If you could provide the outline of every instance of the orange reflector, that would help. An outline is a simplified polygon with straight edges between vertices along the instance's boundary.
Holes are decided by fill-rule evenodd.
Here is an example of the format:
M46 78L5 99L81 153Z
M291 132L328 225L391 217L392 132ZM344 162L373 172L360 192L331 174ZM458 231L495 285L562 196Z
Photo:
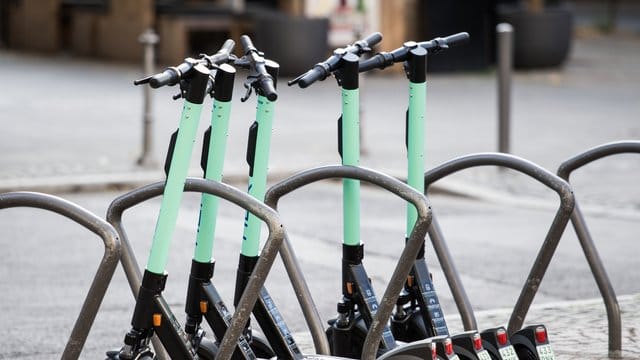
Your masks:
M349 282L346 283L347 292L349 295L353 294L353 283Z
M410 287L412 287L414 282L414 277L412 276L408 276L407 281L407 285Z
M154 327L160 327L162 322L162 315L158 313L154 314L153 315L153 323Z
M208 302L206 301L200 301L199 306L200 304L200 310L203 314L208 312Z

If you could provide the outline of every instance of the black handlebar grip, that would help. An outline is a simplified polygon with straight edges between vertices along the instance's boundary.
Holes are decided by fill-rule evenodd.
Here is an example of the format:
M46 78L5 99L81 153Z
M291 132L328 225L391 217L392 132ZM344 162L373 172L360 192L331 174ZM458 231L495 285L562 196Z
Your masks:
M234 40L230 39L227 39L223 44L218 52L218 54L230 54L233 50L235 46L235 44Z
M382 34L379 32L374 32L366 37L363 41L366 42L369 47L372 47L377 44L381 42L382 38Z
M179 80L178 74L175 70L171 69L167 69L161 73L155 75L150 78L149 83L150 87L155 89L166 85L175 85Z
M269 101L273 101L277 100L278 96L272 79L268 77L265 77L264 79L260 81L260 88L262 92L262 95L266 97Z
M370 58L359 63L359 66L358 71L360 72L364 72L383 67L385 65L385 61L384 57L380 54L378 54Z
M240 42L244 50L245 54L252 50L255 50L255 48L250 38L246 35L242 35L240 38Z
M369 35L365 38L357 41L355 43L344 48L336 49L333 55L326 60L315 65L314 67L298 78L289 82L289 85L298 84L300 88L305 88L319 80L323 80L332 72L336 70L336 67L344 55L351 53L359 56L363 52L368 51L370 47L374 46L382 40L382 35L380 32L376 32Z
M455 34L445 37L444 39L449 46L454 46L462 44L469 40L470 38L469 34L466 32L461 32L456 34Z
M325 78L327 74L317 66L310 70L301 77L298 82L300 88L305 88L317 81Z

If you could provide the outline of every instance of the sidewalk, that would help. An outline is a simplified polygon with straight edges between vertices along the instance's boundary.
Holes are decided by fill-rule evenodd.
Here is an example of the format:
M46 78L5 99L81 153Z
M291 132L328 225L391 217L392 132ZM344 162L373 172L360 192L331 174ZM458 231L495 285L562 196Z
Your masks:
M607 323L604 307L600 298L590 300L546 304L532 307L527 317L534 318L540 323L545 324L549 332L549 338L552 345L557 359L573 360L588 359L607 359ZM640 359L640 348L638 344L637 324L640 324L640 295L636 294L632 296L623 296L618 299L622 314L622 347L623 351L621 359ZM485 311L477 313L479 326L506 322L510 313L510 308L505 310Z
M0 146L0 189L76 190L111 185L131 185L162 179L160 171L170 133L176 128L180 104L169 99L176 89L164 88L153 92L154 119L153 154L159 165L151 169L141 169L135 163L140 154L142 118L141 90L130 83L142 75L132 66L106 64L65 58L43 58L0 50L0 75L11 88L0 100L4 129ZM530 160L554 172L562 161L593 146L612 141L639 138L640 132L637 117L640 101L640 69L636 66L640 53L640 38L589 37L575 42L571 60L564 69L516 73L513 80L512 153ZM458 156L476 152L495 151L497 147L496 84L493 72L429 76L427 107L426 166L431 167ZM283 78L280 82L271 153L272 179L309 167L338 162L335 128L339 110L339 94L334 81L330 79L305 90L287 87ZM366 77L361 90L363 146L362 165L400 176L405 172L404 113L406 106L406 81L402 77L376 76ZM637 210L640 206L640 192L632 175L640 170L632 155L615 157L587 167L575 176L574 184L583 201ZM439 185L455 184L456 191L491 189L502 193L537 196L546 194L535 184L519 177L507 176L493 168L472 169L444 180ZM225 173L226 181L244 180L247 170L245 159L247 130L254 116L253 98L245 104L234 100ZM243 94L241 71L236 82L235 100ZM192 174L199 175L197 156L193 155ZM208 109L201 118L201 131L208 125ZM626 191L611 191L609 185ZM202 147L197 141L195 153Z

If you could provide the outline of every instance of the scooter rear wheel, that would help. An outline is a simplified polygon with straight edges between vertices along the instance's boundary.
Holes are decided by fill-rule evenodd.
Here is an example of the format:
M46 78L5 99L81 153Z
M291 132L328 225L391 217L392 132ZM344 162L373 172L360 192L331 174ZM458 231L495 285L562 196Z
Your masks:
M256 356L261 359L270 359L275 357L276 355L271 347L265 339L260 336L253 335L252 340L250 346Z

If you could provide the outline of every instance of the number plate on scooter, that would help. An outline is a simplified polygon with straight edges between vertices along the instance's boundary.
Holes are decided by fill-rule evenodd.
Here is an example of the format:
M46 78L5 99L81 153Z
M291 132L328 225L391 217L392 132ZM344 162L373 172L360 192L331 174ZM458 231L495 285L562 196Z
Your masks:
M513 346L509 345L509 346L501 348L499 350L500 355L503 360L518 360L518 359L517 355Z
M491 360L491 356L489 355L488 351L484 350L480 350L482 351L477 352L478 359L481 360Z
M545 344L547 345L541 345L536 347L538 355L540 360L555 360L555 359L552 348L549 344Z

